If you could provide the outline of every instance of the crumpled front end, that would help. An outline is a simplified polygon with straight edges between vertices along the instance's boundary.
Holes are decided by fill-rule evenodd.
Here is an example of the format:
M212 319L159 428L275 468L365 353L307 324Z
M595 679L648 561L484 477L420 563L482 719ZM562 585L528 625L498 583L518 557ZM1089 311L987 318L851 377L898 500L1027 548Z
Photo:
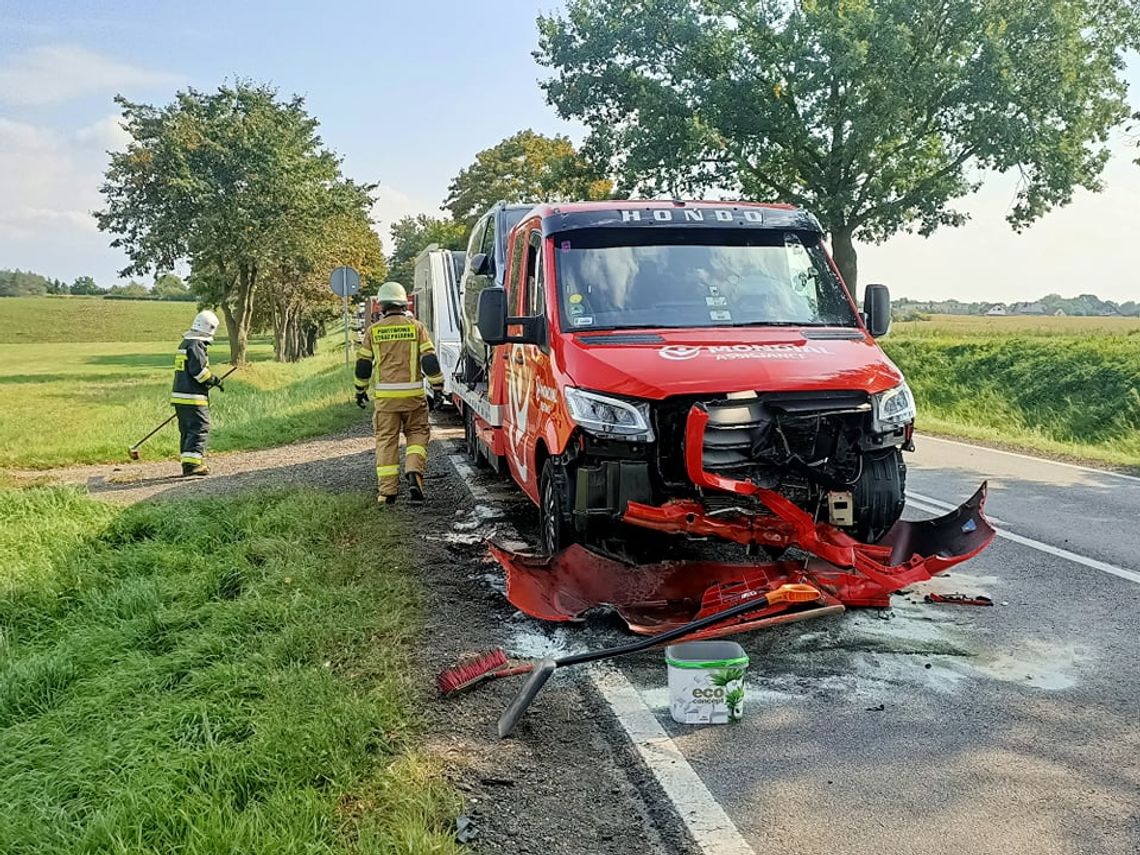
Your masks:
M555 622L579 619L588 612L601 607L614 609L634 632L652 634L719 611L790 582L811 584L821 592L820 602L806 609L778 605L714 627L702 635L712 637L841 611L845 607L887 607L891 593L925 580L980 553L996 534L984 514L986 484L958 508L934 520L896 522L876 544L863 543L833 525L823 523L779 493L754 483L704 469L705 432L709 417L707 408L697 403L688 414L685 436L685 468L700 497L668 501L658 506L630 501L623 519L627 523L667 533L717 538L745 545L798 550L804 557L764 563L737 563L710 561L669 561L636 566L578 544L546 559L492 546L492 552L507 571L507 597L522 612ZM742 500L724 513L726 495ZM700 498L718 497L712 509Z

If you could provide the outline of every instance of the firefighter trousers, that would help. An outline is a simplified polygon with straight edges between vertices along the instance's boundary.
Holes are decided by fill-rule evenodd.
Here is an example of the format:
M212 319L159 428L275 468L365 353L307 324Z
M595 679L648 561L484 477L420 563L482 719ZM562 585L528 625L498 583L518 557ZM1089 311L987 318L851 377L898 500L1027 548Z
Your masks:
M406 443L404 468L406 472L424 472L430 435L427 401L421 395L413 398L380 399L376 401L373 423L376 441L376 469L380 497L396 496L400 471L398 454L400 434L404 434Z
M180 459L182 464L201 464L204 459L210 425L209 407L174 404L180 436Z

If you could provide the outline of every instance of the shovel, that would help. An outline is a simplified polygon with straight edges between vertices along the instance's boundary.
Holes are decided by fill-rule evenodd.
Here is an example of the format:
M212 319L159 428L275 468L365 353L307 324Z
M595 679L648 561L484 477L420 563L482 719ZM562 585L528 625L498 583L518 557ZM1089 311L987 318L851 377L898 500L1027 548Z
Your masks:
M699 631L730 618L780 603L797 603L814 602L821 598L820 591L808 584L788 583L765 594L748 598L724 610L656 635L652 635L627 645L555 658L546 658L535 666L529 678L498 721L498 733L501 739L511 734L535 697L553 673L559 668L599 661L645 650Z

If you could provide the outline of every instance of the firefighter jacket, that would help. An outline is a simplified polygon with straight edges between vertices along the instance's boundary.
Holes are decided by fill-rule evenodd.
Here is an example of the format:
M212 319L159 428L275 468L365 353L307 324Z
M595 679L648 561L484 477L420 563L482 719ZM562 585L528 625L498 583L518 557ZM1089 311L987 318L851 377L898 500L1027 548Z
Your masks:
M421 365L421 358L436 351L425 326L419 321L400 313L391 313L383 316L367 328L356 354L355 385L358 390L368 389L370 379L374 381L370 391L375 400L422 397L425 393L423 382L425 376ZM426 376L431 385L443 384L442 373Z
M209 406L208 389L217 383L216 377L208 366L207 343L197 339L183 339L177 351L174 362L175 371L170 402L177 405Z

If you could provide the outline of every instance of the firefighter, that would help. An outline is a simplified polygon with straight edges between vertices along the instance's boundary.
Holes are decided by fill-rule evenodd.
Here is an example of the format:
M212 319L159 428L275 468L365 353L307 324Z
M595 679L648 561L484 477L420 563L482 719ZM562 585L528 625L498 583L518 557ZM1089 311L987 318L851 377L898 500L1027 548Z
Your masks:
M362 409L367 405L370 380L374 402L373 422L376 440L376 470L378 482L378 502L387 505L396 502L400 473L398 451L400 433L405 435L405 479L410 500L418 502L424 499L424 474L430 430L423 380L426 375L435 395L441 392L443 379L432 341L424 325L407 314L408 299L405 289L398 282L387 282L382 285L377 296L381 313L379 319L369 325L358 350L355 371L356 402Z
M210 423L209 412L209 390L214 387L224 391L221 381L209 368L207 350L214 337L219 321L214 312L205 310L198 313L179 346L174 363L175 370L171 397L176 413L180 436L180 458L183 476L206 476L209 471L204 459Z

